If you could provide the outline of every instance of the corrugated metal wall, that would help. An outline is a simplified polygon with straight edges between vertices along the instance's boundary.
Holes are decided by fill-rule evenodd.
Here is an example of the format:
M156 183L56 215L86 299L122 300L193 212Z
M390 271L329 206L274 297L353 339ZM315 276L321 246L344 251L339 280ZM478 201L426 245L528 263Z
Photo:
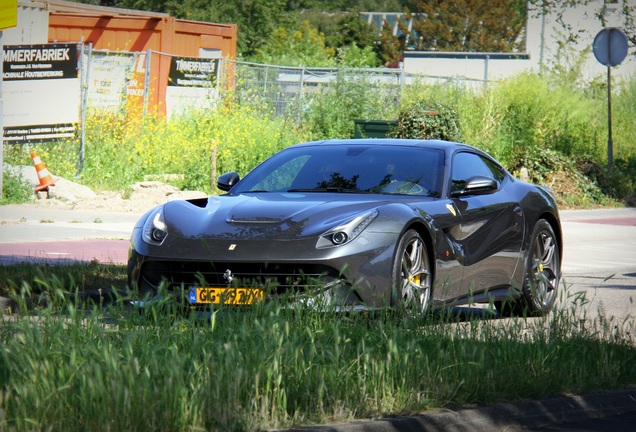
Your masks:
M155 51L165 54L179 56L198 57L201 48L221 51L223 57L231 59L236 58L237 34L237 26L233 24L215 24L177 20L168 16L100 16L51 12L49 18L49 41L67 42L80 41L92 44L94 49L118 51ZM170 64L170 56L160 56L159 61L153 61L150 66L150 83L148 105L150 112L165 114L165 105L159 102L164 101Z

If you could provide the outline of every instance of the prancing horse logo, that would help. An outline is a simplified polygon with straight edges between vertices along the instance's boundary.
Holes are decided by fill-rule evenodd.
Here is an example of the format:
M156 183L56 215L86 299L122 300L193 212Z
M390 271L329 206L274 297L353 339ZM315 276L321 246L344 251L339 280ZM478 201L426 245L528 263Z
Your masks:
M224 276L224 278L228 284L228 285L231 284L234 279L234 277L232 274L231 270L227 269L224 273L223 278Z

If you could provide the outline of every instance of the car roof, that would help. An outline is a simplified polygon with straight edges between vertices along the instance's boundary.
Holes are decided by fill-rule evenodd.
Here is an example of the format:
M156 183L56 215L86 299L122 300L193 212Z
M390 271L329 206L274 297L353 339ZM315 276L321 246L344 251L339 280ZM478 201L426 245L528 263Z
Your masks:
M448 141L432 139L412 139L390 138L356 138L352 139L334 139L313 141L294 145L291 147L316 146L359 145L388 146L406 146L438 149L446 151L452 151L460 149L469 150L473 150L482 153L479 149L466 144Z

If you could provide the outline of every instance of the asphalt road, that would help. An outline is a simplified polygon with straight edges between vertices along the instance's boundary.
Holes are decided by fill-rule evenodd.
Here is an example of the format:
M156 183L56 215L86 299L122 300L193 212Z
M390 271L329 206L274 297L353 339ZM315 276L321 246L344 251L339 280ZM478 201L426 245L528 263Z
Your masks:
M636 387L594 394L564 396L534 401L527 401L405 417L369 420L340 425L329 425L300 429L307 431L349 432L428 431L607 431L626 432L635 430L636 414ZM565 248L563 258L563 283L566 288L560 301L571 302L573 298L584 296L586 310L590 317L621 320L636 316L636 208L569 211L561 211ZM0 207L0 264L24 260L66 261L71 260L96 260L121 264L126 263L128 239L139 214L92 211L74 211L10 205Z
M592 313L618 318L636 314L636 208L621 209L575 210L561 212L565 248L563 259L563 281L567 289L562 302L581 292L585 293L587 306ZM136 221L145 209L141 209L139 213L120 213L97 211L64 210L29 206L8 205L0 207L0 264L12 262L16 260L43 259L60 262L71 260L94 260L123 264L127 259L128 238Z
M560 301L571 302L574 297L585 295L585 308L594 316L622 318L636 315L636 208L577 210L561 211L564 238L563 271L563 283L565 288ZM127 261L128 239L136 221L145 209L141 209L139 213L121 213L98 211L83 211L15 205L0 206L0 265L21 260L46 260L50 262L67 262L71 260L98 261L108 263L123 264Z

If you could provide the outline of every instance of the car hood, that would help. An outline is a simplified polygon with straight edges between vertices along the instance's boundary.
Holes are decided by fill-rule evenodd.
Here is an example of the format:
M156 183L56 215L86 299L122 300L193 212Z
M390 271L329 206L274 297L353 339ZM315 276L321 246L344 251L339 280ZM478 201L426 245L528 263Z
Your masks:
M207 237L226 238L270 238L283 239L319 235L331 228L347 222L362 213L387 203L377 199L377 194L372 201L366 196L360 195L329 193L302 194L298 193L253 193L255 194L234 196L228 195L210 197L206 200L184 201L174 201L164 204L164 217L169 233L189 238Z

